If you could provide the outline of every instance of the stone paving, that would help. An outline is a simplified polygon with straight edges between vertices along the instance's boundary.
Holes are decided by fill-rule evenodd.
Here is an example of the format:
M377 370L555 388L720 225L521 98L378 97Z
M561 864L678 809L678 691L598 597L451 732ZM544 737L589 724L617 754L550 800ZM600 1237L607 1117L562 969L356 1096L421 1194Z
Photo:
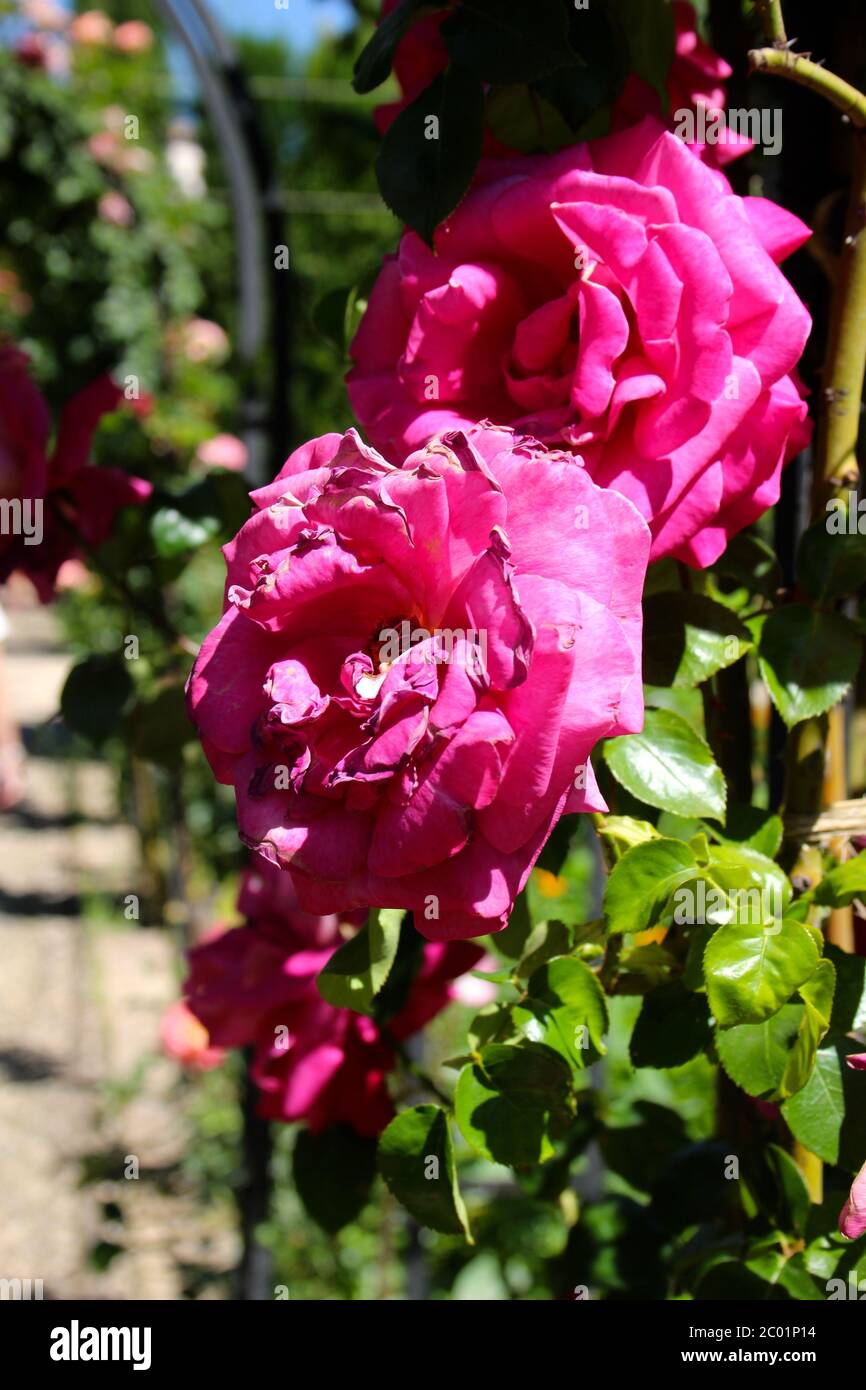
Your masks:
M111 771L100 763L29 757L25 802L0 817L0 1279L42 1279L45 1299L174 1299L184 1296L180 1262L228 1268L236 1257L235 1238L224 1219L197 1208L191 1192L123 1178L123 1157L134 1155L142 1172L175 1165L189 1139L173 1064L158 1053L160 1013L177 994L177 956L168 932L123 921L122 900L137 885L138 845L134 828L118 819ZM54 717L70 660L60 649L53 615L17 593L6 609L12 625L5 662L18 721L31 729ZM86 919L81 897L94 890L117 898L117 922ZM97 1181L81 1182L85 1171L100 1173Z

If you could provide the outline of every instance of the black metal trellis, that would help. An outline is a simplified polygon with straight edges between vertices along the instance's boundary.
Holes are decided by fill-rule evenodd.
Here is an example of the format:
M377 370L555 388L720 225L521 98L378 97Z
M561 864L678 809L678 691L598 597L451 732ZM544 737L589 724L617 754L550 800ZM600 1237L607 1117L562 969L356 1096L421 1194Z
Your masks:
M290 360L291 270L277 265L277 248L288 247L286 226L274 165L235 50L202 0L154 0L157 9L185 48L200 84L202 100L216 135L228 181L237 253L238 321L236 351L244 376L240 432L249 452L246 478L253 487L268 481L284 462L290 437L288 395ZM270 1252L257 1240L257 1227L268 1218L272 1190L270 1125L256 1114L256 1088L251 1076L251 1054L248 1048L243 1055L242 1117L242 1177L237 1192L243 1248L237 1279L237 1295L241 1300L264 1301L273 1298L273 1262ZM258 386L265 372L269 381L264 391Z
M238 318L236 349L246 385L241 402L241 434L249 450L248 481L257 486L273 477L286 457L290 436L288 383L289 379L292 272L276 265L278 247L288 247L286 221L274 164L235 49L210 12L204 0L154 0L155 6L187 52L200 84L202 99L216 135L227 176L237 252ZM259 390L258 383L265 372L269 378L266 391Z

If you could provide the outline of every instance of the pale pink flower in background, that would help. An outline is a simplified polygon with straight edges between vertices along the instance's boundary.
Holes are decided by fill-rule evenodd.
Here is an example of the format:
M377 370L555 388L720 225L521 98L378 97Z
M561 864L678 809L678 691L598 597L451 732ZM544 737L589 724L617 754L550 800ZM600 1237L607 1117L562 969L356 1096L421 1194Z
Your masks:
M215 361L225 357L230 349L230 341L225 331L218 323L194 316L181 325L177 333L177 339L180 350L187 359L196 363Z
M243 473L248 460L248 449L241 439L227 433L222 433L200 443L196 451L196 458L208 468L220 468Z
M74 17L69 25L68 33L71 40L82 46L104 46L111 42L114 26L109 16L99 10L90 10Z
M452 985L452 996L455 1001L474 1009L480 1009L495 1001L498 996L498 987L494 981L480 979L470 971L457 978ZM502 964L487 952L473 967L475 971L491 973L500 969Z
M87 139L87 147L91 155L98 163L108 166L113 165L119 146L119 140L117 135L113 130L106 129L95 132Z
M110 190L101 196L98 203L98 211L101 219L113 225L120 227L128 227L134 224L135 214L132 206L121 192L114 190Z
M90 572L80 559L74 557L64 561L59 568L55 581L55 587L60 593L84 588L90 581L91 577Z
M71 18L69 12L51 0L20 0L19 7L22 16L29 22L37 28L45 30L62 31L68 26Z
M119 51L129 54L138 54L148 51L154 44L154 33L150 26L142 21L131 20L120 24L115 30L113 37L113 46Z

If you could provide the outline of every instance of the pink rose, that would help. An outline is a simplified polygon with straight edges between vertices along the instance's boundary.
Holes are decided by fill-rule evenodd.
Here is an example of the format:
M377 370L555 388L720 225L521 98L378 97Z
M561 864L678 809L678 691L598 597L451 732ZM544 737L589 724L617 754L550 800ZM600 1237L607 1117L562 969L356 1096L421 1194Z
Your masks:
M641 728L640 599L649 545L648 530L636 510L616 493L597 488L571 453L552 453L503 429L478 427L446 436L396 469L362 443L355 431L324 436L296 450L273 483L253 493L254 513L225 551L228 569L227 610L199 653L189 684L190 710L217 778L236 787L240 837L266 859L290 870L301 906L311 912L338 912L367 905L411 908L420 931L432 939L475 936L501 929L551 829L563 812L602 807L587 759L599 738Z
M98 212L101 219L113 225L126 228L134 224L135 214L132 206L123 194L115 190L109 190L100 197L98 204Z
M0 534L0 583L16 570L29 576L43 602L53 597L55 577L64 562L78 553L77 536L94 548L108 537L119 508L144 502L151 493L151 484L115 469L91 466L88 461L93 432L102 416L115 409L122 395L106 374L98 378L69 402L62 413L52 451L47 447L52 425L46 401L30 378L27 357L12 345L0 345L0 497L13 505L4 509L11 519Z
M713 563L731 537L778 500L781 469L807 442L806 407L793 373L810 328L810 316L776 265L810 234L800 220L765 198L737 198L723 175L697 160L679 140L649 119L632 129L549 156L487 161L465 201L435 235L435 253L410 231L381 271L353 344L348 386L354 411L380 451L398 460L439 432L489 418L578 453L595 481L630 498L651 524L654 560L669 554L698 567Z
M170 335L171 341L188 360L197 363L207 362L224 358L230 350L230 342L224 329L217 323L202 318L194 317L189 319Z
M114 26L110 18L103 12L96 9L82 13L74 17L69 25L68 34L72 41L83 46L103 46L111 42Z
M866 1164L864 1164L852 1185L849 1196L840 1214L839 1221L839 1229L841 1233L850 1239L856 1239L866 1233Z
M165 1053L190 1069L197 1071L209 1070L221 1065L225 1052L220 1048L211 1046L206 1028L190 1011L182 1001L176 1001L164 1012L160 1025L160 1039Z
M452 980L476 964L482 951L466 942L428 944L405 1005L387 1025L387 1037L373 1019L328 1004L317 991L316 978L341 943L347 928L334 917L317 918L298 909L290 875L262 862L246 873L237 905L248 917L248 924L199 945L190 954L190 974L185 986L186 1001L209 1040L223 1047L254 1046L253 1076L261 1091L260 1112L280 1121L306 1119L313 1130L344 1122L365 1136L379 1133L394 1115L386 1080L396 1061L390 1038L402 1040L425 1025L452 999ZM352 924L356 931L361 921L356 913Z
M118 51L130 54L139 54L147 51L152 47L154 40L154 33L150 26L142 21L131 20L118 25L113 34L113 45Z
M196 451L196 459L209 468L220 468L243 473L248 461L248 449L244 442L232 434L222 433L200 443Z

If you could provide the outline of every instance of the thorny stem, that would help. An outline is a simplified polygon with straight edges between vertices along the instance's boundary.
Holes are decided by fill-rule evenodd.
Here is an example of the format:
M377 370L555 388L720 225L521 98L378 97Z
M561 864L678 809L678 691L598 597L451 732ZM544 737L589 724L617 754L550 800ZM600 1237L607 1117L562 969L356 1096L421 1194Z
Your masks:
M787 39L781 5L781 0L755 0L756 8L761 15L765 34L768 41L777 47L782 48L787 44Z
M749 72L759 71L774 75L783 76L822 95L840 110L858 130L866 128L866 96L856 88L819 64L786 48L763 48L748 52Z

